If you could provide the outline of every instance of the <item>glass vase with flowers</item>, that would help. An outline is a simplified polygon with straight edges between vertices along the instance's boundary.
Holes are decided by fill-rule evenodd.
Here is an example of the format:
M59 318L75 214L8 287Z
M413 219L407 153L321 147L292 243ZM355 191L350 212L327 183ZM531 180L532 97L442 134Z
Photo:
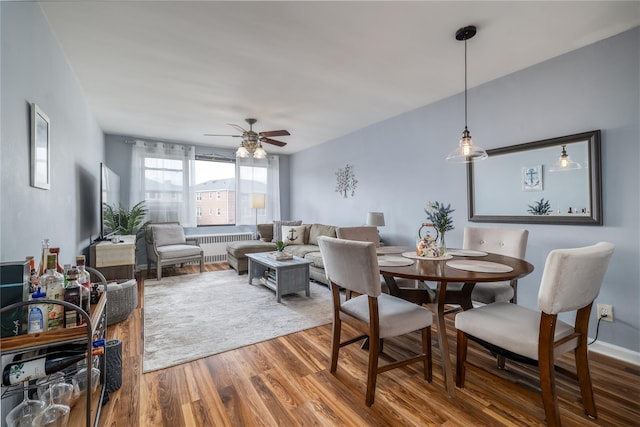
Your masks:
M454 229L452 216L450 215L456 210L451 208L449 203L446 207L443 203L435 202L429 202L424 210L430 223L432 223L437 233L436 239L440 254L441 257L447 253L445 237L446 232Z

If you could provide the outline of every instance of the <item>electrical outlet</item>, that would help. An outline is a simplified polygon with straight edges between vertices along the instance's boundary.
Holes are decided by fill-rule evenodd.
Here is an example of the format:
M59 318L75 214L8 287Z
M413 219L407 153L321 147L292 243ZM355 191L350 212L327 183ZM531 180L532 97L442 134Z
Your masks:
M598 319L602 318L603 321L613 322L613 309L612 305L606 304L597 304L597 307Z

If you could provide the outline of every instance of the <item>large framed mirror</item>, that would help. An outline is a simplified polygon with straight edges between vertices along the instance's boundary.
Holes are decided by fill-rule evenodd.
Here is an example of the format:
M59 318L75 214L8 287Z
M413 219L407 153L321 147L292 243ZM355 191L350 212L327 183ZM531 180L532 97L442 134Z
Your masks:
M469 221L476 222L566 224L585 225L602 225L602 192L600 146L600 129L588 132L487 150L489 157L482 161L469 163L467 168Z

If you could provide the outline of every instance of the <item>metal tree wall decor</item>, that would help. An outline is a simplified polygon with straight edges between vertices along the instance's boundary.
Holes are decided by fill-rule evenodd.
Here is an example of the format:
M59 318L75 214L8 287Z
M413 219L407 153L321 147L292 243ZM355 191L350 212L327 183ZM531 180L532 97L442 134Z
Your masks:
M348 164L344 168L340 168L336 173L336 186L335 191L343 195L344 198L347 198L349 193L350 193L352 197L355 195L355 190L358 182L353 171L353 166Z

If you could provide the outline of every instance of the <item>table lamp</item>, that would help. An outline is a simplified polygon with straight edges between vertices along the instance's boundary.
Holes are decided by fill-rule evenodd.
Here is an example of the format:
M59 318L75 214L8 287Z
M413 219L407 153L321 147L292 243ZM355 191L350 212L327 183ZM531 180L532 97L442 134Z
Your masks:
M367 216L366 225L374 226L378 227L381 226L385 226L384 214L381 212L368 212ZM379 241L383 241L382 240L379 235ZM378 232L379 234L379 229Z
M258 209L262 209L265 208L265 193L251 193L251 201L250 205L252 209L255 209L256 215L256 219L255 223L256 227L255 234L255 239L259 239L259 235L257 226L258 224Z

